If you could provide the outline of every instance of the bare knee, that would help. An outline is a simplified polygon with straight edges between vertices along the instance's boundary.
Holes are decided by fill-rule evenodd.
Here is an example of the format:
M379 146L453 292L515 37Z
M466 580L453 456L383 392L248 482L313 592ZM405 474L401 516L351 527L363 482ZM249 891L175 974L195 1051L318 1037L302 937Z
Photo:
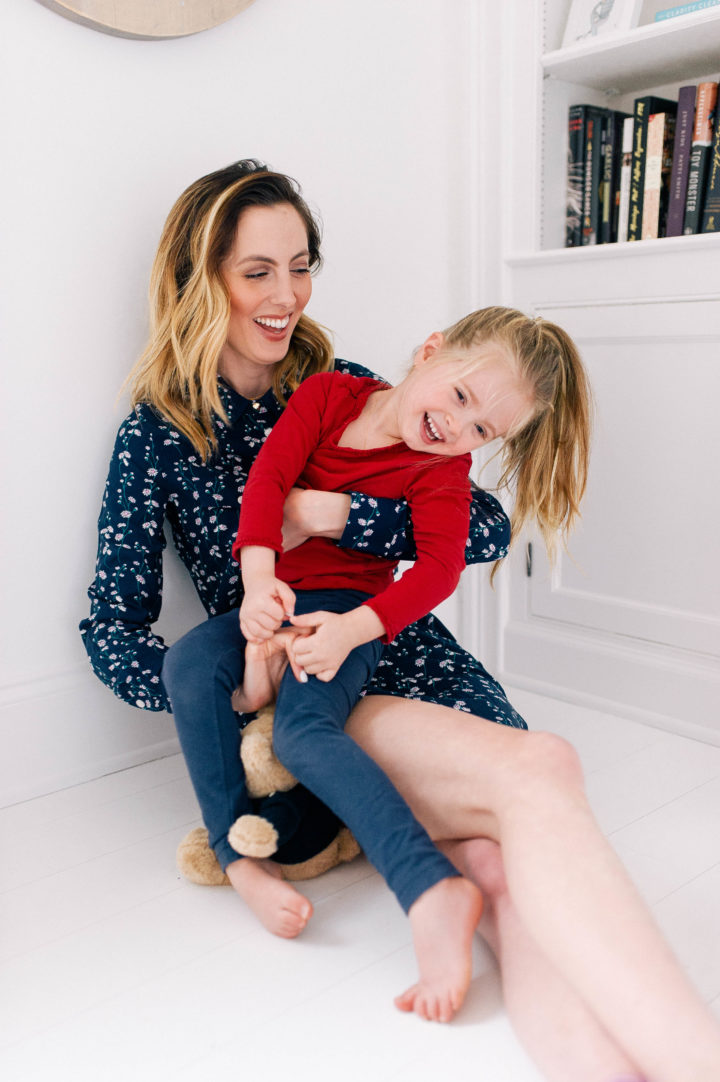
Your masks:
M563 738L548 732L529 732L523 741L514 762L511 766L511 773L517 789L527 792L547 789L558 794L584 795L584 785L583 772L578 754L571 744Z

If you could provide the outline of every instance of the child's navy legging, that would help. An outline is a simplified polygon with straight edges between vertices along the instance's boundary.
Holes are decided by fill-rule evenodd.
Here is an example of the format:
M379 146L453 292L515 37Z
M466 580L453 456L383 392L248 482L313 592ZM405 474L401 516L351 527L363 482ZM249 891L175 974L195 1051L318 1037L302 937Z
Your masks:
M441 854L381 768L343 730L363 686L370 680L381 654L381 643L376 639L353 650L329 683L310 676L307 683L297 681L288 665L278 693L273 728L273 744L279 759L303 785L323 801L351 830L366 855L383 876L406 912L419 896L442 879L459 874L451 863ZM345 612L356 607L369 596L353 590L297 591L296 614L317 611Z

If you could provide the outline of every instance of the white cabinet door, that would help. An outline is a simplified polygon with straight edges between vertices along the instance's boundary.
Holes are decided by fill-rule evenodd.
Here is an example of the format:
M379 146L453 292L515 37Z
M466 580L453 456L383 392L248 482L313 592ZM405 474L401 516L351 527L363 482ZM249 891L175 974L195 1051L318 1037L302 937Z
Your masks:
M593 385L597 417L589 486L580 527L551 571L538 541L532 541L532 574L527 573L525 544L515 558L511 575L509 618L503 629L503 679L549 688L591 701L617 704L631 714L720 741L720 300L717 296L639 297L633 300L585 300L538 304L535 310L565 327L579 345Z

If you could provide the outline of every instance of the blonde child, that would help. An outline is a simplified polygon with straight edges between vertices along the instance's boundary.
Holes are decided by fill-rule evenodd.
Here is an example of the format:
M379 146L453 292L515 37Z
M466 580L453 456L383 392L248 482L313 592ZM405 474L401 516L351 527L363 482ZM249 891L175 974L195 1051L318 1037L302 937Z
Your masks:
M244 590L240 627L249 644L242 709L256 709L269 694L269 672L256 660L286 619L301 632L287 647L292 666L281 678L275 711L274 738L277 754L294 775L348 825L409 914L421 977L410 993L410 1006L422 1015L448 1020L463 1000L470 976L470 943L483 906L480 892L438 851L383 772L344 732L344 723L379 661L382 641L387 642L455 590L463 567L469 516L471 452L495 440L504 441L505 475L517 478L516 521L535 516L548 542L572 523L585 484L589 424L588 385L574 345L560 329L510 309L490 308L470 315L445 332L432 334L417 352L410 373L395 387L338 372L309 377L296 391L254 463L244 492L239 529L232 553L241 561ZM362 491L372 496L407 500L411 510L418 559L400 579L393 579L395 564L316 536L286 553L282 547L283 504L294 485L328 491ZM289 813L281 797L263 815L276 822L281 837Z

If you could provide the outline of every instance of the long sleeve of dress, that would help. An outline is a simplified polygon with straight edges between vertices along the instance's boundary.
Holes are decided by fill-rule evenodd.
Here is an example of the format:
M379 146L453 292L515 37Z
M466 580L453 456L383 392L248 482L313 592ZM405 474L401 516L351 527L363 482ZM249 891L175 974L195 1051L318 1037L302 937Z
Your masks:
M159 615L162 591L162 553L165 546L163 528L166 500L161 484L161 469L154 453L152 440L144 438L141 420L133 415L120 427L105 488L99 522L99 541L95 578L88 592L91 600L91 615L81 623L80 629L93 669L100 679L125 701L135 706L156 711L170 708L160 677L166 647L162 639L151 632L151 625Z

